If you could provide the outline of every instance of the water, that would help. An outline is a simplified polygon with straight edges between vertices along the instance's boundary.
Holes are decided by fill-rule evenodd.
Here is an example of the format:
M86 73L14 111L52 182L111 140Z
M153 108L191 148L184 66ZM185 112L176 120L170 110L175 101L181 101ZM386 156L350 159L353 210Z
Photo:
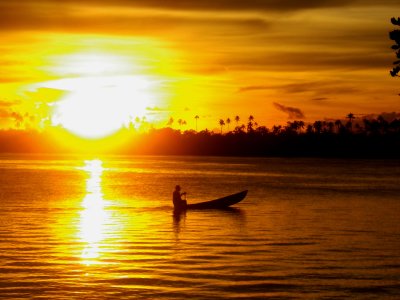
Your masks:
M400 297L400 162L395 160L361 160L185 157L77 157L10 155L0 155L0 298L9 299L283 299L394 299ZM250 191L246 199L231 210L189 211L185 214L173 215L171 197L176 183L188 192L188 202L208 200L246 189Z

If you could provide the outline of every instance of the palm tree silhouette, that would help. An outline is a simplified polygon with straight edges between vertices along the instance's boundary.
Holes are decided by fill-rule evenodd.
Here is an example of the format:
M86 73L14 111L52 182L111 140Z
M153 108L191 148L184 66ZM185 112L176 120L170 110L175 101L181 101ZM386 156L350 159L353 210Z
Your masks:
M389 127L389 123L386 121L382 115L380 115L379 117L378 115L377 121L378 121L381 133L387 133Z
M228 126L228 133L229 131L229 126L231 122L231 120L229 117L226 119L226 123Z
M337 129L337 132L338 134L343 126L342 122L340 121L342 120L336 120L334 123Z
M195 116L196 124L196 131L198 131L197 126L197 124L199 117L198 115Z
M313 123L313 127L316 133L319 134L320 134L323 126L322 121L316 121Z
M352 113L350 113L345 117L349 119L349 122L353 122L351 121L355 119L355 115Z
M303 128L304 130L305 125L304 121L297 121L299 131L300 129L300 132Z
M286 130L290 132L294 132L293 131L297 133L303 129L305 125L303 121L296 121L296 120L292 122L287 122Z
M234 119L235 119L236 125L237 127L240 120L240 118L237 114Z
M398 30L394 30L389 33L389 38L395 42L395 43L391 48L396 51L396 56L397 60L392 64L395 65L390 72L391 77L399 76L400 70L400 50L399 52L400 46L400 30L396 29ZM400 18L395 19L397 18L391 17L391 22L393 25L400 26Z
M297 124L295 120L293 123L289 121L288 121L286 126L284 127L286 132L292 132L297 130Z
M272 127L272 131L274 135L278 135L281 131L282 127L281 125L275 125Z
M327 123L328 131L329 133L333 133L334 131L335 124L331 121Z
M253 126L254 116L252 115L250 115L248 119L249 121L247 125L247 128L248 132L252 132L253 130Z
M309 124L308 124L306 128L306 133L308 134L312 134L313 132L313 125Z
M186 125L188 123L186 121L182 119L178 119L178 123L181 128L182 125Z
M221 127L221 135L222 133L222 129L225 124L225 121L222 119L219 120L219 124Z
M400 119L395 119L390 123L390 127L394 130L394 132L400 133Z
M350 113L345 117L349 119L349 120L347 124L351 132L352 130L352 122L355 118L355 115L352 113Z
M173 117L170 117L167 123L167 126L172 126L172 125L174 121Z

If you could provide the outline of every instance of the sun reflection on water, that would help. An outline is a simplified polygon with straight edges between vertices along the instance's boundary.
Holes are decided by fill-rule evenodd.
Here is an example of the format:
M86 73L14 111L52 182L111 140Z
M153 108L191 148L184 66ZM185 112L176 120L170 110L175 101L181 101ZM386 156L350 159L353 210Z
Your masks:
M80 214L80 218L78 234L79 239L85 244L81 254L82 262L87 265L90 265L98 262L102 253L100 247L101 242L105 239L107 231L107 225L110 221L110 214L105 208L107 204L103 197L102 189L101 185L102 181L102 174L104 170L101 160L96 159L94 160L87 160L82 170L86 172L89 176L86 182L86 191L87 193L81 204L83 209Z

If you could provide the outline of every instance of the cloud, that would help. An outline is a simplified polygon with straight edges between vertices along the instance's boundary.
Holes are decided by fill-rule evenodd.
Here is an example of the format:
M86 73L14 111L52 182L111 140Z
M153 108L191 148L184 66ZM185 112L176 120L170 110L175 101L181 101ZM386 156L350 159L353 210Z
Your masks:
M346 87L346 82L307 82L293 83L281 85L271 85L267 86L263 85L247 86L238 88L238 92L241 93L262 90L274 90L278 89L285 93L295 94L300 93L312 92L317 95L310 100L317 101L321 101L328 100L328 97L319 95L340 94L347 94L356 93L360 91L353 87Z
M163 112L168 111L167 109L158 107L156 106L152 107L146 107L147 112L148 111L155 112Z
M251 48L251 42L246 50L246 48L236 52L234 47L229 56L221 58L220 64L227 66L231 69L238 70L260 71L264 70L286 72L305 71L311 71L342 70L340 71L355 70L379 69L390 64L390 50L386 53L377 51L374 47L366 47L371 53L366 53L360 50L352 51L354 47L354 41L350 44L343 44L344 48L333 51L320 51L314 50L312 45L298 44L308 48L307 51L292 49L288 50L268 49L270 46L264 41L265 50L256 50ZM331 43L342 43L341 39L331 39ZM278 41L270 41L274 45ZM268 50L268 55L265 54Z
M10 113L6 110L4 109L0 109L0 119L8 118L10 117Z
M364 6L376 5L375 1L345 0L318 0L304 1L252 0L248 1L236 0L177 1L145 0L132 1L124 0L91 0L83 2L74 0L54 1L46 0L36 1L30 0L8 1L0 0L0 31L36 30L49 32L94 33L167 38L171 46L183 51L188 50L201 59L191 59L187 62L180 60L182 69L194 73L211 74L223 72L228 69L235 71L296 71L359 70L383 68L391 63L390 57L391 53L382 47L382 32L388 27L381 19L373 18L356 19L334 18L327 13L327 19L320 17L307 18L301 14L303 9L340 7L353 5ZM399 5L395 0L380 1L379 5ZM282 11L293 11L292 15L279 17ZM8 72L1 80L12 80ZM3 58L0 63L4 64L8 61ZM241 92L251 91L250 87ZM25 42L21 47L27 47Z
M23 124L24 120L24 115L20 113L12 111L9 111L4 109L0 109L0 119L7 119L12 120L12 121L17 128L22 126L21 125ZM29 117L29 115L26 115L26 117Z
M304 113L298 108L290 107L274 102L273 105L279 110L288 114L288 118L291 119L304 119L305 117Z
M340 7L344 7L354 5L360 5L367 6L376 5L376 1L372 0L310 0L306 1L290 0L249 0L245 1L241 0L205 0L201 1L195 0L177 0L173 1L157 0L87 0L83 3L87 6L115 6L158 9L200 11L198 10L221 11L288 11L319 8ZM36 4L36 11L40 11L42 7L53 6L63 8L73 5L82 4L82 1L72 0L65 0L57 2L50 0L21 0L17 1L1 0L0 5L5 6L21 7L30 6L33 10ZM382 0L378 2L381 4L393 5L398 4L398 0Z
M353 86L351 82L337 80L335 81L308 81L292 83L272 86L271 88L280 90L283 93L293 94L310 93L310 92L314 94L314 98L311 100L318 101L328 100L327 95L346 95L359 93L360 89Z
M293 26L293 20L288 17L276 18L276 13L281 14L288 11L299 12L306 9L329 8L336 8L352 6L367 7L373 5L377 5L375 1L345 0L310 0L306 1L288 0L252 0L248 1L236 0L209 0L203 1L193 0L189 1L185 0L168 1L162 0L140 0L136 1L126 0L89 0L85 1L69 0L58 1L48 0L22 0L16 1L0 0L0 30L13 30L36 29L47 31L94 32L111 32L143 34L147 32L167 32L176 29L181 30L198 26L210 25L217 28L235 27L240 26L249 30L265 31L272 21L284 25L280 27L289 33L297 30L288 30L285 26ZM398 1L390 0L381 0L378 5L398 5ZM318 31L314 25L309 35L313 39ZM296 26L304 27L307 22L296 23ZM361 36L354 30L346 34ZM331 33L343 37L342 31L338 34L337 30ZM226 34L235 32L229 29ZM265 38L259 35L255 36L259 38ZM281 38L286 38L284 34Z
M245 93L255 91L269 90L270 91L278 91L282 95L298 95L304 99L308 99L312 101L321 103L338 98L338 95L347 95L358 94L362 91L359 88L354 86L354 83L344 80L324 81L308 81L283 84L258 85L250 86L243 86L238 89L238 93Z
M325 101L329 99L330 98L324 97L319 97L311 99L313 101Z
M22 114L15 112L11 112L10 115L10 117L14 119L17 124L22 123L24 120L24 118Z
M19 101L12 101L4 100L0 100L0 107L9 107L17 105L21 102Z
M240 87L238 90L239 93L251 91L261 90L265 90L271 88L268 86L259 85L257 86L250 86Z
M1 105L0 108L0 121L6 121L6 123L12 122L11 123L15 126L13 127L19 128L23 127L26 128L30 126L35 120L35 116L27 112L23 113L24 112L19 112L8 109L7 108L11 107L9 106L6 108L1 108Z
M33 30L69 32L135 34L142 35L175 31L191 31L197 28L211 28L222 34L244 34L243 30L247 31L264 29L270 24L263 17L254 15L231 14L229 8L225 14L206 10L202 11L190 12L191 5L187 6L189 11L177 9L175 5L164 5L163 0L153 5L146 1L138 1L134 3L127 1L93 1L83 4L77 1L30 1L8 2L0 0L0 31L13 30Z

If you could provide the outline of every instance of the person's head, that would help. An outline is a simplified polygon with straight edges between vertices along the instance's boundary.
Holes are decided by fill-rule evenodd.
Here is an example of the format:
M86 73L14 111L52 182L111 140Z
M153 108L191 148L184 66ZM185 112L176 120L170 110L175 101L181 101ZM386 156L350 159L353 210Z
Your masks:
M182 188L178 185L176 185L175 190L180 191L181 189Z

